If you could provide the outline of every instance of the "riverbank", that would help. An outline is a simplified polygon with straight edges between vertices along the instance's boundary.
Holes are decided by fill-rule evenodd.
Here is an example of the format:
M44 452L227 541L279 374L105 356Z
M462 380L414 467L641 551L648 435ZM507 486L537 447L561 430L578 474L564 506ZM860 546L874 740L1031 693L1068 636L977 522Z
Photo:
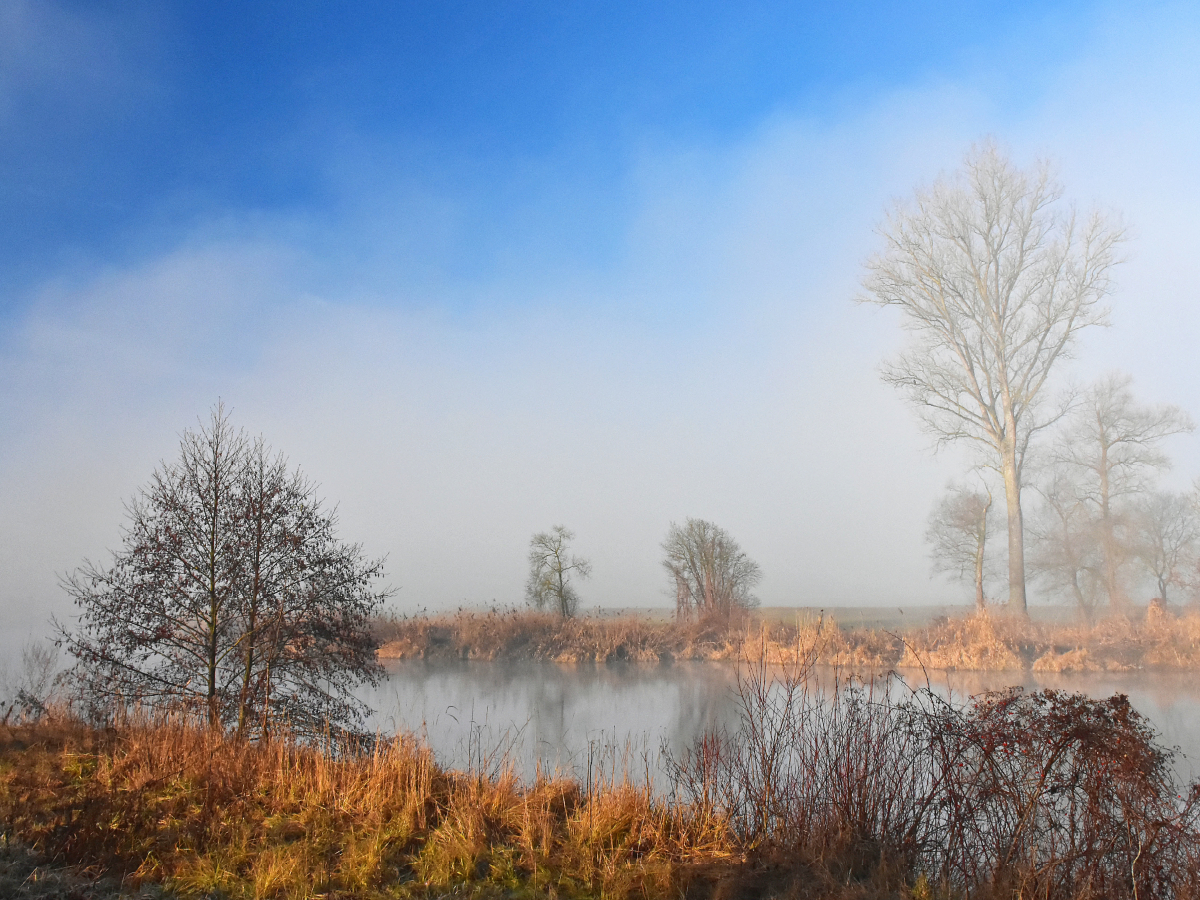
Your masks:
M265 745L237 741L202 730L164 722L98 730L70 720L4 729L0 739L0 807L7 839L33 849L45 861L72 865L119 880L127 890L155 884L180 897L439 897L455 886L469 888L456 896L517 897L670 896L681 866L696 858L719 864L735 854L727 831L717 819L684 815L684 810L654 802L648 791L612 777L598 780L586 797L576 782L546 777L523 786L502 763L473 773L445 771L418 741L403 736L366 749L344 745L322 749L280 739Z
M797 659L798 648L817 657L817 663L880 672L900 667L978 671L1099 672L1200 669L1200 611L1150 611L1131 616L1110 616L1092 624L1063 621L1064 616L1023 619L994 612L932 617L926 624L893 628L847 625L819 612L749 614L732 623L677 622L667 617L631 614L570 618L522 610L481 612L463 611L449 614L377 622L381 659L532 659L568 663L626 662L661 663L677 660L736 660L748 654L777 662Z
M1178 785L1152 731L1121 696L1101 701L1054 692L990 694L954 706L920 691L898 698L878 684L838 681L832 694L816 690L811 669L750 663L740 681L743 723L733 731L713 732L673 755L670 791L635 784L613 765L573 779L546 773L522 782L503 757L486 758L467 771L445 770L421 742L409 736L317 746L284 739L255 744L173 721L126 722L100 729L66 718L0 728L0 811L4 848L19 848L19 866L36 866L78 889L30 894L39 897L127 896L261 898L671 898L719 900L752 896L820 900L957 897L1195 897L1200 895L1200 787ZM108 879L102 895L80 886L83 878Z

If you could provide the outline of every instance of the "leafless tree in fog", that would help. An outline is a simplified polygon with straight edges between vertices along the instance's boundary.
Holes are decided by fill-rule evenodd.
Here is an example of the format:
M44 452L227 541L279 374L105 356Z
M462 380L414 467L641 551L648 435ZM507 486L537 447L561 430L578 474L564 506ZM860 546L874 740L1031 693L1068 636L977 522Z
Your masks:
M1094 620L1098 596L1101 565L1094 518L1071 474L1060 468L1053 469L1049 480L1037 487L1042 499L1031 521L1032 552L1029 563L1030 572L1039 578L1052 594L1066 594L1089 622Z
M989 535L989 515L993 502L991 491L980 491L952 485L934 508L930 516L925 540L930 544L934 573L948 573L961 580L974 582L976 609L983 610L986 604L984 586L987 563L986 552Z
M1100 555L1099 579L1105 598L1114 609L1126 607L1129 597L1123 581L1125 565L1136 556L1137 542L1133 533L1135 526L1133 500L1152 490L1155 477L1171 465L1160 445L1166 437L1194 430L1192 420L1177 407L1137 404L1129 387L1131 380L1128 375L1109 373L1083 392L1055 444L1050 464L1065 471L1080 501L1088 507Z
M108 568L87 563L63 581L81 611L77 628L63 631L66 646L79 662L78 679L93 697L200 712L214 729L229 726L265 733L276 720L302 731L358 724L366 708L353 692L362 681L373 683L380 671L368 622L388 593L371 587L382 574L382 561L365 560L359 547L336 539L336 515L323 509L310 482L288 470L285 460L233 428L222 406L217 406L207 424L181 435L179 461L161 465L146 488L128 506L123 545Z
M578 608L579 596L571 582L573 576L584 580L592 574L590 561L570 553L569 543L575 538L575 534L564 526L557 525L548 532L535 534L531 539L529 557L530 571L525 593L529 602L539 609L551 608L564 617L574 616Z
M1193 497L1171 492L1151 492L1138 498L1133 517L1135 528L1135 551L1156 583L1159 598L1166 605L1168 585L1176 581L1185 562L1193 556L1200 534L1200 526Z
M918 409L924 425L940 443L966 439L983 446L1003 480L1007 507L1010 607L1027 611L1021 494L1025 456L1032 435L1046 422L1038 417L1038 404L1054 366L1067 352L1080 329L1105 320L1101 301L1109 290L1115 247L1122 233L1097 212L1081 220L1072 209L1059 209L1062 191L1043 162L1026 171L1018 168L990 141L971 149L961 172L917 193L910 204L897 206L880 232L886 248L867 262L866 301L900 310L913 345L884 369L884 379L901 390Z
M696 613L702 619L728 619L736 610L755 607L758 601L751 592L761 578L760 567L744 553L734 539L723 529L708 521L689 518L682 527L672 522L662 546L666 554L663 563L671 577L676 596L676 615L685 619Z
M20 654L21 665L17 672L10 671L8 659L0 659L0 724L6 725L14 721L26 721L35 720L50 712L51 707L59 700L59 648L54 644L46 641L30 640L22 646Z

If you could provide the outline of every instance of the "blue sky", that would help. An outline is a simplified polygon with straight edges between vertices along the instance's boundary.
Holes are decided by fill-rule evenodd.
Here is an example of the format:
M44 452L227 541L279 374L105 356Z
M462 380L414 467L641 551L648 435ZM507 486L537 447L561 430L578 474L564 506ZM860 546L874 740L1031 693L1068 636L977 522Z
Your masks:
M339 507L346 536L388 558L401 609L520 601L528 535L560 522L575 529L596 570L584 603L639 606L667 603L657 551L668 522L696 515L722 523L764 567L764 603L881 605L954 600L960 589L929 578L923 523L941 487L963 471L961 453L932 455L909 410L878 378L878 364L903 342L895 319L851 302L887 205L956 166L972 142L992 134L1023 166L1042 156L1055 159L1068 196L1118 213L1130 225L1129 261L1119 270L1112 328L1086 336L1062 381L1122 368L1146 401L1178 403L1200 416L1200 378L1193 371L1200 259L1200 14L1190 4L593 4L71 3L0 0L0 541L0 626L29 629L66 608L55 575L119 545L122 505L218 397L233 408L235 420L289 454ZM1200 455L1189 438L1173 446L1181 486L1200 474Z
M58 5L7 0L1 149L3 305L20 307L21 290L65 263L122 260L169 245L207 219L231 211L297 211L334 218L351 199L342 168L355 156L389 180L461 199L468 222L444 251L449 266L477 271L544 180L567 181L592 214L574 237L575 251L588 258L609 248L628 206L622 202L630 166L646 145L735 141L771 116L790 113L827 119L899 85L981 71L1010 101L1039 88L1040 66L1025 70L1028 61L1072 54L1104 8L1080 3L1048 11L1043 4L951 3L883 4L708 3L670 4L496 3L79 3Z

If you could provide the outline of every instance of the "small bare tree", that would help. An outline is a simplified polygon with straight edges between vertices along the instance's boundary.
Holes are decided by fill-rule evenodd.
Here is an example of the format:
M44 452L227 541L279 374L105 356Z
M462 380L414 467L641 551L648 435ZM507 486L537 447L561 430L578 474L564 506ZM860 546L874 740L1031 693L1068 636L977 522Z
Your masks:
M1136 403L1130 388L1131 378L1125 374L1111 373L1101 378L1081 395L1054 447L1051 464L1065 471L1075 488L1076 496L1089 510L1100 555L1099 578L1106 599L1113 608L1121 609L1129 603L1122 569L1138 555L1134 500L1152 490L1156 475L1170 468L1170 460L1160 446L1167 436L1193 431L1194 425L1186 414L1174 406L1152 406ZM1164 511L1156 500L1151 505Z
M1027 171L1016 168L992 142L971 149L960 174L917 193L912 204L896 207L881 230L886 249L868 261L864 301L901 310L913 346L884 369L884 379L905 393L939 444L964 439L983 447L1003 481L1007 506L1009 604L1023 614L1027 609L1021 496L1025 456L1032 436L1046 421L1037 419L1038 405L1055 365L1068 351L1081 328L1104 321L1102 300L1109 290L1115 247L1122 235L1097 212L1081 222L1073 210L1058 211L1062 192L1043 163Z
M261 441L249 441L218 404L208 423L181 435L179 460L158 467L149 484L128 506L122 547L108 568L88 562L63 580L81 612L75 629L60 626L62 639L79 664L75 673L81 687L103 703L114 701L200 713L215 730L235 725L243 735L252 727L264 735L276 720L302 732L357 725L367 709L354 693L362 682L374 683L381 673L369 624L389 592L373 589L383 563L365 559L359 546L337 540L335 514L322 508L312 486L281 457L272 457Z
M925 539L930 544L934 572L950 574L957 579L974 582L976 608L982 612L986 605L984 585L987 566L986 552L989 535L989 514L994 502L990 491L979 491L952 485L931 512Z
M1139 497L1134 513L1136 549L1137 554L1156 583L1159 599L1166 605L1168 586L1177 580L1186 561L1193 557L1200 535L1200 524L1192 497L1172 492L1152 492Z
M530 571L526 588L526 599L538 609L551 608L565 618L574 616L578 609L579 597L571 581L574 576L584 580L591 575L591 565L588 560L571 554L569 544L575 538L575 534L564 526L556 525L548 532L535 534L531 539L529 557Z
M27 721L36 720L49 713L61 698L59 692L59 651L56 645L47 641L29 640L22 646L20 655L21 661L20 671L15 673L9 671L8 660L0 660L0 724L6 725L13 721Z
M761 578L760 567L742 551L736 541L723 529L708 521L690 518L681 526L670 523L667 537L662 546L666 555L662 563L670 575L675 592L677 617L688 618L695 612L702 619L726 620L737 610L755 607L758 601L751 592Z

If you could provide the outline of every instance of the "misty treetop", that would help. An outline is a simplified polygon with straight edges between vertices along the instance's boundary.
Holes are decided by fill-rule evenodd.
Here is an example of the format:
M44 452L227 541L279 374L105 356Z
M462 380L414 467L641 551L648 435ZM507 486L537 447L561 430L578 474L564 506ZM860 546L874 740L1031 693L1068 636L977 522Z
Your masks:
M77 660L75 679L101 712L117 703L187 711L204 717L212 727L262 734L281 723L300 732L359 725L367 709L353 694L358 684L375 682L381 673L369 624L389 592L376 586L383 575L383 560L367 560L359 545L342 542L337 533L337 516L315 496L315 486L263 442L234 429L220 404L199 428L182 433L178 459L161 464L128 507L121 545L108 568L88 562L63 580L80 611L75 628L60 627L65 644Z
M572 580L576 578L584 580L591 576L591 562L570 552L570 544L575 538L574 532L561 525L556 525L549 531L535 534L531 539L528 559L530 568L526 586L526 599L538 609L549 609L558 613L565 618L573 617L578 609L580 598Z
M1119 613L1130 610L1131 592L1139 581L1150 581L1157 597L1165 603L1171 585L1195 579L1186 570L1196 570L1196 498L1159 490L1157 478L1172 465L1163 445L1167 438L1195 430L1191 418L1176 406L1143 404L1134 397L1129 376L1111 372L1081 392L1060 425L1036 485L1041 501L1034 511L1032 530L1034 553L1030 569L1054 592L1066 597L1090 618L1102 604Z
M662 546L665 553L663 564L669 575L676 599L676 616L685 619L694 615L707 620L727 620L736 612L758 606L758 601L752 592L762 577L760 567L740 547L730 534L720 527L706 520L688 518L682 526L671 523Z

